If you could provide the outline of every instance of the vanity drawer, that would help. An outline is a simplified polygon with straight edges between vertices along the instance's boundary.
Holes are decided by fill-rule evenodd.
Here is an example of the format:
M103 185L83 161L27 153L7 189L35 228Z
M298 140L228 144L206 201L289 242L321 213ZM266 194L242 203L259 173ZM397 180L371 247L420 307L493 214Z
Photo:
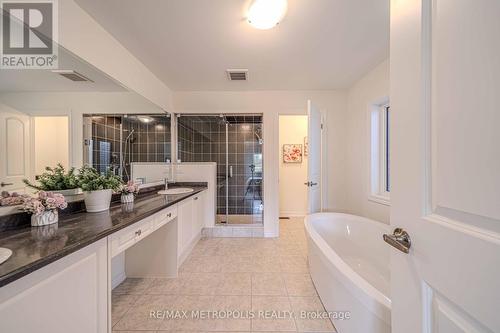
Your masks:
M177 217L177 205L168 208L161 211L155 215L154 228L156 230Z
M153 232L154 224L154 220L151 216L128 227L110 236L111 238L111 256L113 257L129 248L137 242L148 235Z

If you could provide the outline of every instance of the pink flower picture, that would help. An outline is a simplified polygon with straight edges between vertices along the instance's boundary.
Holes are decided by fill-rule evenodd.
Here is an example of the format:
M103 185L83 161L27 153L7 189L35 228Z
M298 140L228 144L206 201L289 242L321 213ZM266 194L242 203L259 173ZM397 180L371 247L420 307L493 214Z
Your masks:
M302 157L303 153L302 144L284 144L283 147L283 162L286 163L302 163Z

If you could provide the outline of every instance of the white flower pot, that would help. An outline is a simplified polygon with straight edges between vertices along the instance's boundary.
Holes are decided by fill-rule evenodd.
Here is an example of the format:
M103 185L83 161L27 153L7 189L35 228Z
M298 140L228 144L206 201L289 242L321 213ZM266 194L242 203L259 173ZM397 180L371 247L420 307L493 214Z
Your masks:
M62 194L67 202L73 202L78 201L83 199L83 191L79 188L75 188L77 189L60 190L54 191L52 192Z
M109 209L111 200L112 192L110 188L105 190L101 190L86 192L84 194L84 199L87 212L99 212L104 211Z
M56 210L49 210L37 215L38 214L33 214L31 217L31 225L34 227L43 226L53 224L58 222L58 211Z

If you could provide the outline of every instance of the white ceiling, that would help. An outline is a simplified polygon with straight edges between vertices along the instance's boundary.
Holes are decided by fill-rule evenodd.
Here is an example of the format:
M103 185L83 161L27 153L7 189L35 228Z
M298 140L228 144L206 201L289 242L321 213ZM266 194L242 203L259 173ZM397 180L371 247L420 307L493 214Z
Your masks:
M248 25L244 18L244 12L249 0L75 0L84 9L173 90L321 90L347 88L364 74L388 57L389 51L389 0L290 0L287 14L282 22L276 28L269 30L257 30ZM249 68L249 82L228 82L225 71L229 68Z
M0 77L0 92L103 92L108 92L127 91L121 85L100 71L72 54L59 46L58 55L58 70L73 70L81 74L95 82L75 82L46 69L12 70L1 70Z

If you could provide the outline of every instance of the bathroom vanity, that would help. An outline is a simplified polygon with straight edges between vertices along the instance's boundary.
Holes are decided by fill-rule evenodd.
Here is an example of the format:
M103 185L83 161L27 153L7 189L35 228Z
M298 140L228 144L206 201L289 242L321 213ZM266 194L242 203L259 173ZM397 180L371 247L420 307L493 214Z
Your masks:
M0 266L0 331L12 333L37 332L68 333L111 332L111 296L112 258L121 255L125 257L125 272L128 277L175 277L182 262L188 255L200 237L204 223L206 185L196 185L191 193L163 196L155 193L139 199L132 205L113 205L109 211L98 213L80 213L63 217L58 224L39 228L27 228L4 232L0 241L1 246L9 248L13 251L12 257Z

